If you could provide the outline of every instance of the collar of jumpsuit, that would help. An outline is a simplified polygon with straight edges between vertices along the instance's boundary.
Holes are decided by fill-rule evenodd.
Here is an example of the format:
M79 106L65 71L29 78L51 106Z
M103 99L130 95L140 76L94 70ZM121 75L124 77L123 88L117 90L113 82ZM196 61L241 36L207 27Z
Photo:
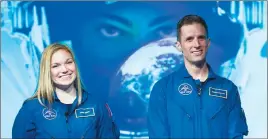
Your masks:
M192 77L188 72L185 66L185 65L181 67L179 71L180 75L185 78L192 78ZM209 73L208 75L208 79L215 79L216 77L216 75L209 64L207 64L208 69Z
M56 92L54 92L54 101L57 102L62 103L62 105L65 105L66 109L65 116L69 116L77 107L78 101L78 96L77 96L72 104L64 104L61 102L56 94ZM82 97L81 104L83 104L88 98L88 93L83 90L82 91Z

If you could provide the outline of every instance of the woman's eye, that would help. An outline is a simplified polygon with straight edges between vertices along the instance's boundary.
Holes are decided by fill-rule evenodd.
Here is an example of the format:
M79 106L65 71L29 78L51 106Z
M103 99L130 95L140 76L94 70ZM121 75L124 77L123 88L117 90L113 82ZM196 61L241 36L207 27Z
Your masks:
M105 26L101 28L100 27L100 31L102 34L103 35L107 37L116 37L122 34L120 33L123 32L119 29L115 27L108 25Z

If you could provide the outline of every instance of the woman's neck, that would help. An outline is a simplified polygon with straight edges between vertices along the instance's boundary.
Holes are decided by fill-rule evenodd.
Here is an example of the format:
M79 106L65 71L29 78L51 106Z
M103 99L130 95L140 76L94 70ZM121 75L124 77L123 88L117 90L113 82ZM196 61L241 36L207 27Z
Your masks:
M76 97L76 90L73 84L67 88L62 89L57 87L55 89L56 94L60 101L65 104L72 104L74 101Z

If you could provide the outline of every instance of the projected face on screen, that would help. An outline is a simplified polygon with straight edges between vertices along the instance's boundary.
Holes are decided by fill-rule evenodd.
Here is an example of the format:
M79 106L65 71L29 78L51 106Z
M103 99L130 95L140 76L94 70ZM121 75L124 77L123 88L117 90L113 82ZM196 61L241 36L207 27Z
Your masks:
M94 44L98 44L98 48L93 48L94 54L101 59L108 59L116 57L123 56L127 52L140 47L142 43L144 43L174 34L174 23L171 16L159 15L158 11L154 11L153 9L141 8L138 10L134 8L130 8L126 9L122 9L102 14L95 20L89 22L85 27L83 39L83 46L94 46Z
M149 42L173 35L175 34L175 27L176 19L171 15L167 13L162 9L157 9L153 6L146 4L141 3L132 5L132 3L124 4L118 6L115 4L121 4L120 2L118 3L114 3L114 7L110 8L108 7L111 5L107 5L107 10L104 10L97 15L94 19L90 20L82 26L81 46L79 46L79 51L83 51L92 57L98 59L98 63L104 65L101 67L109 67L107 70L116 65L120 64L130 55L142 46Z

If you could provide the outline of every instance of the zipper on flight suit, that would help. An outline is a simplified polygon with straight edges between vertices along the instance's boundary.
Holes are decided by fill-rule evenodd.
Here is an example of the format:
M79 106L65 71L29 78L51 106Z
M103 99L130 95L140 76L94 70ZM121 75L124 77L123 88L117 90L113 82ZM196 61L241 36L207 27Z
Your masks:
M68 116L68 112L65 112L66 125L67 127L68 132L71 132L69 124Z
M203 87L205 83L206 82L201 83L203 82L200 82L200 80L196 80L198 81L195 81L197 89L198 97L197 95L198 103L197 101L198 105L197 112L198 112L197 117L197 130L198 134L197 132L197 137L200 138L202 137L202 129L201 125L202 115L203 106L202 108L202 93Z

